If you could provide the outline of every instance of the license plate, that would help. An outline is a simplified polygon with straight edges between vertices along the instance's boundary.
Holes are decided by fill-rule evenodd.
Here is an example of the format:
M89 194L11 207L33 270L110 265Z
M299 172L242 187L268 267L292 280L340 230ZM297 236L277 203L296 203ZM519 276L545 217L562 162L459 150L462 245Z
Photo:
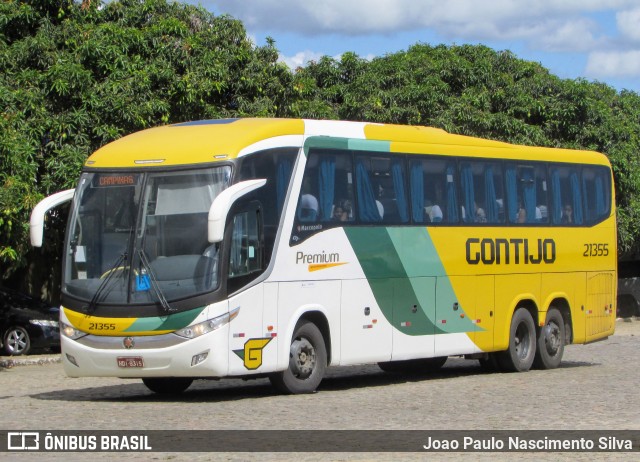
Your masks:
M144 367L143 358L141 357L117 357L117 363L118 367L123 368L140 368Z

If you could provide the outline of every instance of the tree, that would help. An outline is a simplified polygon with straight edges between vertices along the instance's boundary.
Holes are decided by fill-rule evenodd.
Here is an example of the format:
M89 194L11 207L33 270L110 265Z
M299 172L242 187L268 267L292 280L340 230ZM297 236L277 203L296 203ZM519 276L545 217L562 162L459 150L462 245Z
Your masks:
M0 102L4 113L0 120L0 269L4 278L47 254L29 250L27 235L30 210L42 197L58 190L73 187L86 157L99 147L126 134L156 125L197 119L250 116L281 116L291 88L292 75L286 66L278 62L278 54L271 40L264 46L256 46L250 41L242 24L229 16L216 16L200 7L158 0L129 0L75 3L70 0L4 0L0 5ZM51 267L42 261L34 266Z
M324 57L292 72L278 60L278 52L272 38L262 47L251 43L241 22L227 16L216 16L200 7L161 0L76 1L70 0L4 0L0 5L0 104L4 109L0 122L0 271L2 279L21 270L34 285L45 279L54 292L50 268L57 269L65 210L60 210L50 219L49 250L33 251L28 246L28 222L31 209L44 195L73 186L86 157L99 147L126 134L157 125L197 119L251 116L281 116L429 125L452 132L523 144L598 150L608 155L613 165L618 205L619 252L623 255L640 254L640 95L630 91L617 92L603 83L558 78L538 63L521 60L508 51L496 51L484 46L433 46L422 44L369 61L347 52L338 59Z
M297 102L293 112L296 116L314 117L320 114L330 118L406 124L418 124L442 128L450 132L522 144L596 150L608 155L612 163L615 179L619 235L618 248L622 256L640 254L640 95L628 91L618 92L602 83L557 78L539 64L519 59L509 52L498 52L484 46L433 46L417 44L407 50L376 58L368 62L348 52L339 60L326 57L297 70L294 83L304 101Z

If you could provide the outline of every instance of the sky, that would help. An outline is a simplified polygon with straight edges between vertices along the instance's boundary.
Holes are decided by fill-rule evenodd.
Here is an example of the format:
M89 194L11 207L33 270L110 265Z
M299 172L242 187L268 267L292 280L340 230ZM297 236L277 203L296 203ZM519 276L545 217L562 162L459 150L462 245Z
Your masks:
M315 0L187 0L199 4L217 15L228 14L242 21L249 35L257 45L265 45L267 36L273 38L281 60L293 68L326 55L338 58L345 52L351 52L368 59L405 50L415 43L456 45L469 44L483 44L498 51L509 50L522 59L538 62L560 78L579 79L603 82L619 90L627 89L640 93L640 0Z

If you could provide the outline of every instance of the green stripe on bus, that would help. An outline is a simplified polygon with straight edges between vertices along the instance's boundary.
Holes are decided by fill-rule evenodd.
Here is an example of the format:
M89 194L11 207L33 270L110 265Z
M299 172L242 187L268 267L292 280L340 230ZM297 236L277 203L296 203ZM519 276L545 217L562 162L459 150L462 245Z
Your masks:
M313 136L306 139L304 145L304 152L307 157L310 149L315 148L321 148L339 150L347 150L348 148L349 138L334 138L326 136Z
M464 317L457 316L453 317L449 316L446 324L438 324L436 320L436 307L446 311L455 299L455 293L426 228L421 227L401 228L367 227L360 228L345 228L345 232L354 250L371 288L375 298L385 317L395 328L408 335L419 335L468 332L481 330L472 322L462 306L458 306L459 313L465 313Z
M391 240L405 269L407 275L414 284L418 284L419 280L414 278L437 276L437 284L435 298L435 307L448 315L453 308L453 304L459 302L452 285L427 229L423 227L396 227L387 229ZM447 316L447 324L435 323L442 331L450 333L467 332L483 330L471 321L469 314L460 302L455 311L456 316ZM435 321L436 314L431 310L432 319ZM464 317L459 316L464 312Z
M390 142L386 141L373 140L357 139L349 139L348 148L352 150L365 151L386 152L390 152L391 146Z
M164 331L169 330L174 331L186 327L202 312L203 308L201 307L195 309L160 317L139 318L128 328L124 331L134 332L151 331Z
M390 142L386 141L351 138L333 138L325 136L313 136L306 139L304 145L304 151L305 155L308 155L309 150L313 148L320 148L338 150L374 151L375 152L390 152L391 146Z
M423 335L443 332L435 324L426 311L433 306L433 293L429 291L427 287L414 287L413 281L409 278L387 229L382 227L374 227L358 228L344 228L348 238L354 250L378 304L388 322L395 328L408 335Z

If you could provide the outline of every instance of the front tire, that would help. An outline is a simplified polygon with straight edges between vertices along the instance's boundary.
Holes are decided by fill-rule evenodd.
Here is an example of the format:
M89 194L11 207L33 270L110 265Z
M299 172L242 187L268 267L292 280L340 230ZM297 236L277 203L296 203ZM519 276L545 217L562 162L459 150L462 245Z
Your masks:
M303 322L296 328L291 342L289 360L289 367L284 371L272 374L269 378L273 386L281 392L289 394L299 394L315 392L323 377L327 366L327 356L325 343L322 334L316 325L310 322Z
M564 320L559 310L551 307L547 313L545 325L541 328L538 336L536 353L533 365L538 369L552 369L556 368L560 365L563 355L565 340L565 325Z
M31 345L29 334L23 327L17 326L13 326L6 330L3 339L3 348L6 353L11 356L16 356L25 355L29 352Z
M534 319L526 308L520 308L515 311L511 321L509 349L499 354L499 363L502 370L509 372L526 372L531 368L536 354L536 344L537 340Z
M173 377L168 377L166 378L143 378L142 381L149 390L159 394L179 394L186 390L192 383L193 379L189 378Z

